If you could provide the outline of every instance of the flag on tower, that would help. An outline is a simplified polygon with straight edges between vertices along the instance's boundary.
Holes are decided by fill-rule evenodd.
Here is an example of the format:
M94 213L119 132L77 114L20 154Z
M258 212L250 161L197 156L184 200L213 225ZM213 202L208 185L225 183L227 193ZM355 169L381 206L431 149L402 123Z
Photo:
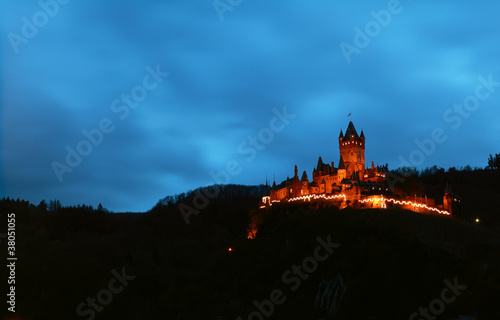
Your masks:
M351 113L349 113L348 117L352 116L351 115Z

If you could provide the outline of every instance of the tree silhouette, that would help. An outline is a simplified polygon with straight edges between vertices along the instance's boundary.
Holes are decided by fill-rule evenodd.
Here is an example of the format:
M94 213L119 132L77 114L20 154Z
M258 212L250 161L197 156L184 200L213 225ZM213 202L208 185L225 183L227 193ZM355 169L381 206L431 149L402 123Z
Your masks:
M54 212L59 210L63 207L62 206L59 200L50 200L49 205L49 210L50 212Z
M488 165L487 168L491 169L500 170L500 154L495 154L494 156L490 154L489 157L488 161Z
M48 206L46 202L44 201L46 200L41 200L41 201L37 207L38 210L42 213L46 213L47 211Z

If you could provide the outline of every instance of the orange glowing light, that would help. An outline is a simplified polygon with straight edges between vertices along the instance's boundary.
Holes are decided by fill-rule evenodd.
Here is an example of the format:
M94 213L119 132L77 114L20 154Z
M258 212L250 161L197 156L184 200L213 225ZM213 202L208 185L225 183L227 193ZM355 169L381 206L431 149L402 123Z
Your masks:
M361 203L373 202L376 205L380 204L381 208L387 208L386 202L391 202L397 205L403 205L412 206L417 208L421 208L441 214L446 215L450 215L450 213L444 210L440 210L436 208L428 206L425 204L409 201L401 200L397 200L393 198L386 198L382 196L379 198L377 197L360 200L358 201ZM320 199L329 200L333 200L342 199L346 202L346 195L344 194L332 195L328 196L324 194L317 195L316 193L311 195L301 196L293 198L288 199L287 202L304 201L308 201Z
M232 252L232 248L230 246L228 249L229 252Z
M413 202L412 201L398 200L392 198L388 198L382 197L381 200L382 204L382 208L386 208L386 202L391 202L394 204L404 205L418 207L416 208L421 208L441 214L448 215L450 215L450 213L444 210L440 210L436 208L430 207L424 204ZM364 203L374 201L374 199L370 198L368 199L360 200L361 203Z
M311 199L315 200L320 199L328 200L332 200L336 199L343 198L344 202L346 200L346 196L345 194L333 195L328 196L324 194L318 194L320 195L314 194L311 195L301 196L289 199L288 198L288 202L292 202L302 200L305 202L306 201L310 201Z

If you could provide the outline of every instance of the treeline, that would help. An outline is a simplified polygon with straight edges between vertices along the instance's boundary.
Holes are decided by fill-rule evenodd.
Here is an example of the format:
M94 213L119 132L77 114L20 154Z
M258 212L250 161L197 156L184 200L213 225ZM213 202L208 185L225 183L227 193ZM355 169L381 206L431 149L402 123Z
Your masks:
M495 177L500 177L500 170L489 168L472 167L468 165L463 167L452 167L445 169L434 165L434 166L419 170L414 167L402 167L389 171L393 174L391 178L396 181L394 186L403 190L409 194L415 194L424 193L426 189L424 185L458 184L466 183L472 186L473 185L490 188L493 190L498 189Z
M211 200L226 200L230 199L234 200L255 199L259 199L264 196L269 194L271 187L266 185L249 186L232 184L224 185L219 184L210 186L197 188L183 193L167 196L159 200L152 210L156 210L161 208L173 206L183 202L187 203L192 202L196 195L201 194L210 199Z
M6 198L0 199L0 220L6 220L8 213L15 213L17 225L24 227L29 226L26 230L29 230L29 235L46 239L57 240L73 240L80 237L84 237L107 234L110 234L126 225L129 225L137 219L139 215L129 214L115 214L111 213L100 205L96 209L91 206L85 205L69 206L63 207L59 200L51 200L48 205L43 199L37 206L25 200Z
M469 165L464 166L460 167L451 167L447 169L434 165L434 166L419 170L414 167L400 167L390 171L393 173L398 175L402 177L406 177L415 176L422 178L446 173L469 172L482 172L486 170L490 170L489 168L473 167Z
M492 187L496 190L496 180L493 178L500 176L500 170L489 167L484 168L467 166L461 167L451 167L445 170L446 169L434 165L434 166L419 170L414 167L402 167L389 171L399 180L395 187L407 186L410 184L414 185L417 181L421 181L422 184L430 184L434 185L440 183L466 183L479 184ZM412 192L417 190L408 190Z
M15 200L9 197L5 198L5 197L0 200L0 213L8 212L23 213L27 214L32 213L38 213L42 214L49 213L55 213L63 211L77 212L88 213L109 213L109 211L103 207L101 202L95 210L91 205L82 205L78 204L77 206L68 206L64 207L59 200L50 200L48 204L44 199L36 206L28 201L19 199Z
M421 178L448 173L452 174L460 172L481 172L493 170L500 170L500 154L496 154L494 155L490 154L488 160L488 164L485 168L479 167L472 167L468 165L460 167L451 167L446 170L444 168L434 165L434 166L419 170L414 167L407 167L409 166L400 167L394 170L391 170L392 173L404 177L416 176Z

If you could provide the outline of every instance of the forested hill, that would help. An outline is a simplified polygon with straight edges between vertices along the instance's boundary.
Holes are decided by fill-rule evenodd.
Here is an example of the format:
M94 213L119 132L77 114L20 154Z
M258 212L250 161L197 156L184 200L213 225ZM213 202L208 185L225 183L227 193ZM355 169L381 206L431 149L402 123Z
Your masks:
M219 200L238 199L259 199L264 196L269 194L271 188L265 185L251 186L231 184L226 185L215 185L204 187L202 187L179 194L166 196L166 197L159 200L155 207L155 208L177 204L181 202L188 203L193 200L195 196L201 193L205 197L209 199Z
M499 173L493 170L438 171L428 174L407 175L400 188L425 188L426 192L441 196L447 181L463 200L466 216L461 218L427 215L401 210L361 210L311 207L307 204L278 206L258 212L258 200L270 190L265 186L219 186L218 194L212 198L186 223L179 209L182 204L192 206L197 194L215 194L215 186L160 200L149 212L137 214L125 213L111 213L101 206L94 208L84 205L66 207L56 200L35 205L23 200L0 199L0 222L7 227L7 212L16 212L16 251L18 259L16 309L22 319L86 319L76 314L76 308L89 297L95 297L109 282L113 271L125 269L135 279L98 314L95 319L236 319L239 315L245 320L255 309L254 301L263 302L277 289L283 291L287 301L275 306L271 319L405 319L440 296L446 280L467 286L455 303L447 304L440 319L456 319L460 315L478 315L478 319L500 319L497 303L500 292L500 243L497 206ZM341 246L315 269L308 273L297 288L282 280L284 273L314 255L318 237L325 239L329 237ZM347 289L335 316L323 309L314 307L320 283L333 282L340 273ZM260 225L255 240L246 239L250 216L259 218ZM481 217L481 223L473 223L469 217ZM0 318L6 318L7 312L5 308L0 311ZM0 277L7 279L7 269L3 268Z

